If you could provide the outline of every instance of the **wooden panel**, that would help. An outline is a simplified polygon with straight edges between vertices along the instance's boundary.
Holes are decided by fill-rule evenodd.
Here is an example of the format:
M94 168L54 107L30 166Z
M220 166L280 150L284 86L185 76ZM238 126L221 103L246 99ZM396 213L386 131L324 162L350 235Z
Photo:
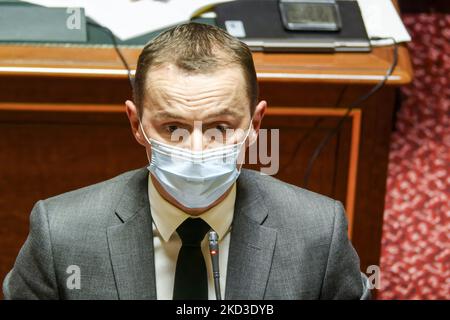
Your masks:
M0 190L0 215L2 222L0 226L0 280L4 277L11 267L28 233L28 221L31 208L36 201L101 181L125 171L144 166L147 162L144 149L135 142L125 115L121 114L109 115L97 114L87 117L83 114L55 114L42 112L38 113L12 113L0 112L0 165L1 169Z
M271 54L260 52L253 53L256 68L261 82L268 81L312 83L376 83L384 75L392 60L392 49L384 47L373 49L372 53L314 53L306 54L284 53ZM106 79L125 79L127 75L119 58L112 48L86 47L39 47L23 45L19 46L7 45L0 47L0 73L6 76L9 75L61 77L76 77ZM404 59L408 55L406 47L400 46L399 54L401 58L399 64L389 81L394 84L404 84L411 82L411 65L409 59ZM121 48L122 52L130 66L134 71L141 48Z
M313 154L319 144L337 125L343 116L347 113L345 109L300 108L272 107L268 109L263 128L280 129L280 171L274 176L283 181L309 189L341 201L345 206L349 224L348 237L352 238L353 225L356 196L356 187L359 151L361 122L361 111L356 108L349 113L347 120L351 121L351 134L347 134L349 121L345 122L342 128L330 141L319 155L313 165L310 178L306 182L306 169ZM305 127L301 124L309 117L313 117L314 122ZM330 119L325 122L324 118L339 118L330 125ZM318 179L313 176L327 174L326 179ZM257 170L264 166L259 164L250 168ZM309 148L306 144L313 140L312 144ZM341 184L346 180L346 188ZM330 154L330 150L334 150L334 154ZM342 163L348 164L343 168ZM316 125L320 119L320 125ZM289 144L293 144L290 149ZM317 185L317 181L322 182ZM300 164L303 159L304 163Z

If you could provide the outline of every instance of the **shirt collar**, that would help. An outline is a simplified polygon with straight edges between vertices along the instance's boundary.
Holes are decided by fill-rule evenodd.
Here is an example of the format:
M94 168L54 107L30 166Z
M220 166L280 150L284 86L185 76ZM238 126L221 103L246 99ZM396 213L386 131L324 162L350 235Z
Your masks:
M194 217L186 213L165 200L156 189L149 173L148 184L149 186L148 191L152 217L156 227L164 240L167 242L178 227L178 226L188 218L202 218L219 235L219 239L223 239L230 227L233 219L235 201L236 197L236 183L234 183L231 190L224 200L207 211L198 216Z

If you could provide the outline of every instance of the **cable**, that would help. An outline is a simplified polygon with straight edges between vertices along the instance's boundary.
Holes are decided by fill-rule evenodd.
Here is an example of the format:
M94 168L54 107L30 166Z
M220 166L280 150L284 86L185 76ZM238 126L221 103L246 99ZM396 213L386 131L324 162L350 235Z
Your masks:
M134 88L134 82L132 77L130 68L125 58L120 50L118 46L116 37L112 31L108 28L97 23L92 21L87 21L87 25L88 24L101 30L107 33L110 37L112 41L113 46L119 58L127 71L129 81L132 89Z
M290 158L282 170L283 173L295 159L303 144L319 127L325 118L323 117L319 117L314 123L313 125L297 143L292 153ZM339 107L343 97L349 85L345 84L344 87L339 94L338 98L335 104L335 108Z
M341 118L336 127L331 130L328 135L324 137L320 143L316 148L310 158L305 172L303 184L305 188L307 188L309 180L314 163L324 148L335 134L339 132L348 116L355 107L363 102L382 88L385 84L397 65L398 61L398 45L395 39L391 37L374 37L369 40L378 40L391 39L394 45L394 49L393 60L383 79L378 83L368 92L352 103L351 103L346 112Z

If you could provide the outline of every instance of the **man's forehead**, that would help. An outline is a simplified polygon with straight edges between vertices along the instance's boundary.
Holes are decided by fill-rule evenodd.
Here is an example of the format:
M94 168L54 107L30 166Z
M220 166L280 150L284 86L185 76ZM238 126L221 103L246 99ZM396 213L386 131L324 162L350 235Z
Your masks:
M188 74L180 70L176 70L175 66L168 66L150 71L147 84L146 104L151 111L152 116L159 118L184 118L183 111L194 111L199 114L207 113L208 117L219 116L242 117L243 113L247 112L248 104L245 83L243 79L242 71L238 68L235 70L223 70L223 72L218 72L203 74Z
M235 88L239 88L245 84L245 80L242 69L237 66L231 66L228 68L222 68L207 72L190 72L181 69L172 64L163 64L163 65L150 69L147 74L146 79L146 92L156 91L173 86L174 88L179 87L193 89L198 89L205 88L206 90L215 86L224 87L230 86Z

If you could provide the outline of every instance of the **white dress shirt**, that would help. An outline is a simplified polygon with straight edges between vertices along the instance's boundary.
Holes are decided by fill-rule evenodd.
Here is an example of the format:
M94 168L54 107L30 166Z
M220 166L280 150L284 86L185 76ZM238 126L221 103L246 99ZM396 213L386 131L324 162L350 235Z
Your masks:
M155 266L156 285L157 297L158 300L171 300L173 296L174 281L178 254L182 244L181 240L176 231L179 225L188 218L201 218L210 225L213 230L219 235L219 259L220 283L222 299L225 297L225 290L228 254L230 239L230 230L233 217L236 194L236 185L234 184L232 189L224 200L212 208L198 216L193 217L171 204L161 196L154 186L149 173L149 186L148 190L153 222L153 235ZM208 300L216 300L211 261L209 250L208 235L206 235L201 244L201 246L207 269L208 279Z

